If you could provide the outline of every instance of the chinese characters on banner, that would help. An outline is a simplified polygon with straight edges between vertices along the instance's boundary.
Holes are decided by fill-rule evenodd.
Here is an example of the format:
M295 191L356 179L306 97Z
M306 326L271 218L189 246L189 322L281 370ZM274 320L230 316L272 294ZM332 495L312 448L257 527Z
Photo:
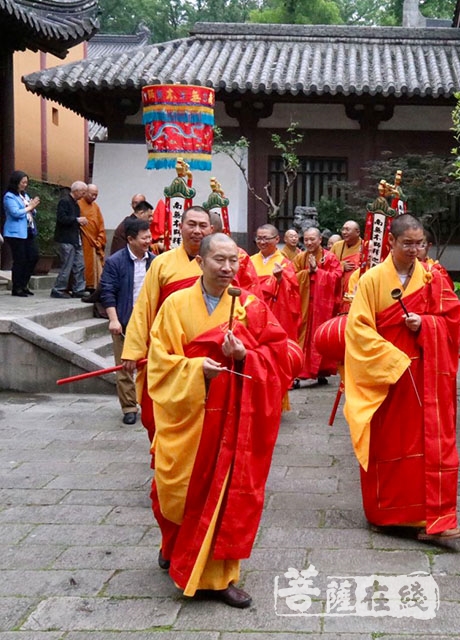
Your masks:
M439 591L437 583L431 575L421 572L407 575L327 576L327 584L323 590L318 585L318 572L311 563L305 571L291 568L281 576L275 576L275 613L280 616L360 616L429 619L434 618L439 607Z

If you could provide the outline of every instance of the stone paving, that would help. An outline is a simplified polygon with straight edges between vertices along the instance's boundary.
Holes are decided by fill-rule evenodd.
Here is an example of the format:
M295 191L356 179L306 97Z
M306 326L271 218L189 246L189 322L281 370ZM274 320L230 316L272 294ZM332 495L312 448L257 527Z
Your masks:
M254 604L249 610L236 610L219 603L185 599L156 563L160 535L149 508L150 473L147 436L141 426L124 427L116 397L107 396L0 393L0 640L263 640L330 639L355 640L459 637L460 622L460 543L453 541L441 547L370 531L362 514L358 470L340 409L334 427L326 426L339 381L332 379L329 386L291 391L292 411L284 415L269 480L264 514L251 558L243 562L241 585L253 595ZM330 576L405 575L414 572L429 572L439 586L440 606L433 619L327 614L326 589ZM284 574L289 569L305 570L312 563L318 572L311 584L318 589L308 610L297 616L279 596L275 609L274 584L288 586Z

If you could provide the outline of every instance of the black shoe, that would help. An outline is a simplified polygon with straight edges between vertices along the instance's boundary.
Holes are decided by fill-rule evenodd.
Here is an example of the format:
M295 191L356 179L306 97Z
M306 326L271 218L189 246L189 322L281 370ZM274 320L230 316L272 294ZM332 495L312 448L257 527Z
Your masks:
M131 425L135 424L137 420L137 412L129 412L125 413L122 421L124 424Z
M12 296L23 297L28 297L27 293L23 290L18 290L14 291L13 289L12 294Z
M22 290L29 296L33 296L34 295L34 291L33 293L29 288L26 288Z
M243 590L231 584L226 589L222 590L198 590L196 594L198 598L207 598L220 601L230 606L238 608L249 608L252 604L252 597Z
M94 303L98 302L100 298L99 293L99 291L95 291L87 295L84 295L81 299L82 302L87 303Z
M159 567L163 570L169 570L170 566L170 561L166 559L163 557L161 549L160 550L158 556L158 563Z
M82 298L86 297L87 294L85 290L82 291L72 292L72 297L75 298Z
M50 297L55 298L57 298L64 299L62 298L69 299L72 297L69 293L57 291L52 289L50 293Z
M317 383L319 387L320 386L328 385L328 381L326 377L318 377Z

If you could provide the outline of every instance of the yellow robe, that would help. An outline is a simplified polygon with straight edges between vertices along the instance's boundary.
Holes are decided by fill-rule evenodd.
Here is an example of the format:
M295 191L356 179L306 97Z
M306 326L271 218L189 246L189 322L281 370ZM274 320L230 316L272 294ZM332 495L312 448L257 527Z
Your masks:
M349 256L353 256L359 253L361 249L362 241L360 237L355 244L350 247L346 244L344 240L341 240L334 243L330 250L339 260L343 267L343 263Z
M150 331L159 309L163 289L169 285L190 278L198 278L201 274L201 270L195 259L191 260L182 245L156 257L146 275L143 286L134 307L127 329L122 358L136 361L147 357L150 340ZM139 403L142 398L142 391L144 384L146 367L138 371L136 378L136 385Z
M402 351L390 342L381 337L376 329L375 315L396 303L391 296L391 291L396 288L402 289L401 282L395 268L390 254L383 263L367 271L359 280L359 286L349 312L346 329L345 382L345 393L346 399L344 413L350 428L351 437L356 455L363 469L367 469L369 456L370 426L372 418L387 396L390 385L395 384L410 365L410 358ZM414 270L407 287L403 292L403 297L416 291L425 284L425 271L422 265L417 261L414 266Z
M182 522L188 487L199 445L204 420L206 391L203 370L203 357L186 358L184 354L184 345L189 343L197 336L229 320L232 297L224 294L214 312L209 316L202 294L200 281L189 289L174 295L168 302L167 308L162 308L152 328L148 364L149 393L154 402L156 431L151 450L155 453L155 478L162 515L167 519L177 524ZM225 589L229 583L239 579L239 560L215 560L209 557L214 532L221 502L219 503L207 533L206 539L184 592L185 595L193 595L197 589ZM235 307L235 314L242 307L237 297ZM225 482L221 495L222 500L226 486Z

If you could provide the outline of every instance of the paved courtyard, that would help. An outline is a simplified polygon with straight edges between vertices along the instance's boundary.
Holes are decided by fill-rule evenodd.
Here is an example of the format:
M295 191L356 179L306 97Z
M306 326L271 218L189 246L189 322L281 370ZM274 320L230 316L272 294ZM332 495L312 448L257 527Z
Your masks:
M150 474L147 436L141 426L124 427L116 397L106 396L0 394L0 640L264 640L295 640L299 637L352 640L458 637L460 628L460 543L453 541L440 548L406 538L384 535L369 531L361 509L358 468L340 409L334 427L326 426L339 381L333 378L329 386L291 391L292 412L284 415L269 480L263 518L251 558L243 562L241 585L253 595L254 605L248 610L232 609L220 603L185 599L156 564L160 536L149 507ZM394 612L398 591L377 592L385 580L376 585L371 575L392 576L408 595L404 618L389 616L385 606ZM289 598L288 569L294 577L313 565L317 574L308 577L311 597L300 597L300 612ZM327 599L327 592L342 596L345 577L364 588L360 609L346 608L348 600ZM421 583L428 600L418 598L414 583ZM414 617L432 611L433 618L425 620ZM427 572L415 579L403 577L414 572ZM439 610L436 606L436 584L439 589ZM423 587L430 582L432 595ZM364 589L373 584L373 595ZM279 594L275 603L275 580Z

